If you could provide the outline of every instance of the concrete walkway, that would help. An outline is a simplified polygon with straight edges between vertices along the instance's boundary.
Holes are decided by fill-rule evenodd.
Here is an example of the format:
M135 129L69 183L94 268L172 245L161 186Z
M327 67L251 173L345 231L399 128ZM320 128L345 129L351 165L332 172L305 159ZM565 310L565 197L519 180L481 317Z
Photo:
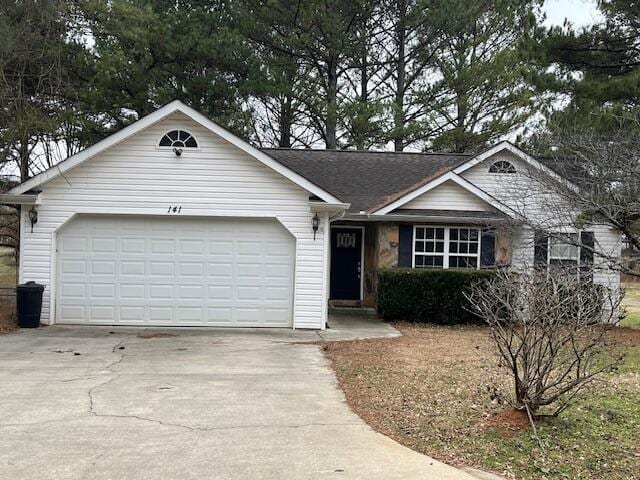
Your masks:
M377 329L379 335L397 335L388 325L362 324L352 330L338 319L326 333L280 330L172 330L50 327L0 336L0 478L16 480L27 479L134 479L349 479L449 479L470 480L474 477L403 447L371 429L347 407L334 375L317 344L298 343L318 341L319 336L353 338Z

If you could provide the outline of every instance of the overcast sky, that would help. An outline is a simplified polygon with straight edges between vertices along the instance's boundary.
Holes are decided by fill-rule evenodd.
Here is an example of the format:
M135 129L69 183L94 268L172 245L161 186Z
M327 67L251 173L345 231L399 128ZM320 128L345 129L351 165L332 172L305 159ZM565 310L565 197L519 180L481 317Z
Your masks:
M549 26L556 25L562 25L566 19L576 26L587 26L597 22L601 17L596 5L596 1L592 0L546 0L544 6L544 10L547 16L545 24Z

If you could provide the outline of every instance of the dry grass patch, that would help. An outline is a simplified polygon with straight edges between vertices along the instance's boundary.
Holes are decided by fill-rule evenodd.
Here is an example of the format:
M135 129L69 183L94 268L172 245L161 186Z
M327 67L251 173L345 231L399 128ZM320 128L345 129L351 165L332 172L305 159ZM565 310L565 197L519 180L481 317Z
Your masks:
M627 358L616 374L607 376L603 386L592 392L574 408L559 418L546 421L539 426L540 434L547 447L546 455L542 455L525 418L508 407L505 396L511 391L510 379L498 366L486 327L459 326L449 327L400 323L395 325L404 335L398 338L326 343L324 349L333 365L350 406L372 427L409 447L449 463L491 470L513 478L638 479L640 456L637 446L640 442L640 331L620 328L615 333L617 344L613 349L627 352Z

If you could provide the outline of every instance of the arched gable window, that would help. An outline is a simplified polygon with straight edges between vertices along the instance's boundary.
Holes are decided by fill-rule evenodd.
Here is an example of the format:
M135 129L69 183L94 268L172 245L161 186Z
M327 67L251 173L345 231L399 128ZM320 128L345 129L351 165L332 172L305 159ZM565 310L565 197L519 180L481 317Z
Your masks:
M512 163L504 160L500 160L495 162L491 165L489 169L489 173L508 174L512 174L516 173L516 170Z
M163 147L186 148L197 148L198 146L197 142L193 136L189 132L182 130L172 130L163 136L160 141L159 146Z

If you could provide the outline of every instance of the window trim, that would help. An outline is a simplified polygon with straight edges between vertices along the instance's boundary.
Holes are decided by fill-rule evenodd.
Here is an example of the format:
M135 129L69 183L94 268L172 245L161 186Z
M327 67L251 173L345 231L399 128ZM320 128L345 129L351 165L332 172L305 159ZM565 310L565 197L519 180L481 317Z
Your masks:
M190 130L186 130L181 128L172 128L163 132L160 136L158 142L157 140L156 149L161 150L168 150L172 151L175 148L180 148L191 151L198 151L202 148L200 146L201 144L199 140ZM175 147L173 145L167 146L161 146L160 144L163 138L173 131L185 132L189 134L195 141L197 145L196 147L186 147L188 146L180 147Z
M462 268L464 267L450 267L450 257L473 257L473 255L456 253L450 253L450 229L461 229L476 230L478 233L478 247L476 255L477 261L475 270L480 270L481 266L481 259L482 229L481 227L465 225L434 225L416 224L413 225L412 248L412 269L419 268L424 268L441 269L438 267L416 267L416 254L424 256L443 256L443 263L442 270L453 268ZM444 248L442 253L438 252L416 252L416 245L417 237L416 233L418 228L444 228ZM463 268L469 270L473 270L474 268Z

